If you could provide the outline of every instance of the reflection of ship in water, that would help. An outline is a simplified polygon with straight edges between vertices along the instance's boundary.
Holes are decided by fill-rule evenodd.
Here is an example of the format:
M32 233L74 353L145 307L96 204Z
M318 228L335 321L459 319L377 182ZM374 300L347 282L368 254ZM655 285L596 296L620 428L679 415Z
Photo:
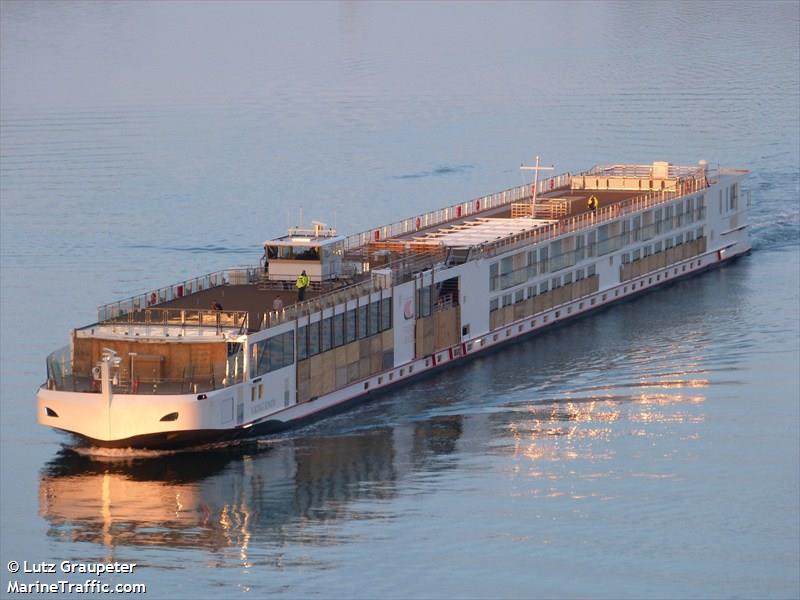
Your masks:
M430 460L453 451L462 429L462 416L448 416L408 425L330 437L311 436L267 446L252 445L211 452L164 455L154 459L100 460L64 450L44 468L40 481L40 514L50 524L48 535L66 540L98 543L108 546L158 546L200 548L212 551L232 546L244 549L260 538L274 544L287 539L291 529L346 517L369 518L375 513L359 513L354 501L387 499L395 496L395 481L417 468L430 468Z

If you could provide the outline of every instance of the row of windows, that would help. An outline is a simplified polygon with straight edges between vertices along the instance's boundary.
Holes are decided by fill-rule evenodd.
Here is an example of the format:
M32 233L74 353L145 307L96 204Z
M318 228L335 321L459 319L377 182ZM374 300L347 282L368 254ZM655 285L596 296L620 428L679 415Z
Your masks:
M251 345L251 377L255 377L293 364L294 360L294 331L288 331L288 332L274 336Z
M298 360L302 360L320 353L375 334L391 328L391 298L384 298L332 316L298 328L297 350Z
M705 218L704 195L685 199L663 207L645 212L630 219L625 219L606 224L586 233L556 240L540 247L508 256L490 265L490 290L495 291L507 289L521 284L538 275L571 267L584 259L607 254L637 241L642 241Z
M644 246L622 254L621 259L622 264L626 264L669 249L673 247L699 239L703 236L703 227L700 227L695 230L685 232L674 237L670 237L659 241L653 244Z
M538 284L527 287L527 298L531 298L536 296L572 283L596 275L596 266L592 264L584 268L579 269L551 279L543 281ZM497 297L490 300L490 312L494 312L501 306L503 307L521 302L526 299L526 288L521 288L512 293L506 294L501 297Z
M719 190L719 213L723 214L723 209L727 211L738 210L739 184L735 184Z

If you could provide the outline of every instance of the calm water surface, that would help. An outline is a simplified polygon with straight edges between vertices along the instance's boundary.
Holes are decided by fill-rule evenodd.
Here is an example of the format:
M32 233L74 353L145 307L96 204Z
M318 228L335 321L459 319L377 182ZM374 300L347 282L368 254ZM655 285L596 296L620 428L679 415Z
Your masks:
M112 560L137 562L137 573L114 582L148 582L151 597L531 597L798 597L800 593L800 380L800 239L800 9L798 3L692 3L368 4L2 2L0 91L1 295L2 522L0 580L5 595L8 561ZM359 408L280 437L197 453L152 456L77 454L67 438L34 424L34 390L45 377L44 356L67 341L70 328L93 320L97 304L226 266L257 262L262 240L281 234L298 209L349 232L522 183L518 165L538 154L564 172L600 162L707 161L751 169L754 253L738 262L376 398Z

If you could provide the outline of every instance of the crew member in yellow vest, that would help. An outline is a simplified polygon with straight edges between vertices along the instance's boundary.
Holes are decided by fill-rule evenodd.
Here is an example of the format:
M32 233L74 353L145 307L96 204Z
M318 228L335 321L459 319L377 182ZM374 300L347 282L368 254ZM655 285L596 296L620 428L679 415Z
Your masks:
M305 296L305 291L309 284L309 279L304 269L296 281L296 286L298 290L298 302L303 301Z
M588 209L592 211L596 211L599 205L599 202L596 196L592 195L588 198L587 204L588 208Z

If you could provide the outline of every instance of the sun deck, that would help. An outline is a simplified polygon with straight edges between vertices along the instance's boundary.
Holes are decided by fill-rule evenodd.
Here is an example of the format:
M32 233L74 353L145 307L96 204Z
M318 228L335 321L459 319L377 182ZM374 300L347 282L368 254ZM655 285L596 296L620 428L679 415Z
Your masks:
M253 331L293 318L311 309L319 296L345 290L349 293L363 292L371 283L373 270L383 268L406 272L428 268L437 260L443 260L451 248L474 248L478 255L489 256L521 243L530 243L589 228L627 213L705 188L708 184L706 166L676 167L663 162L650 165L616 165L595 168L577 175L566 174L538 181L535 203L532 186L523 186L428 213L345 238L328 238L341 246L342 272L312 284L305 294L306 305L298 305L298 294L291 278L284 277L282 281L269 281L261 267L245 267L218 272L99 308L99 323L117 319L121 315L154 309L205 311L221 305L225 311L239 311L247 315L246 331ZM266 242L265 248L275 250L282 237L275 242ZM589 198L597 199L595 208L589 206Z

